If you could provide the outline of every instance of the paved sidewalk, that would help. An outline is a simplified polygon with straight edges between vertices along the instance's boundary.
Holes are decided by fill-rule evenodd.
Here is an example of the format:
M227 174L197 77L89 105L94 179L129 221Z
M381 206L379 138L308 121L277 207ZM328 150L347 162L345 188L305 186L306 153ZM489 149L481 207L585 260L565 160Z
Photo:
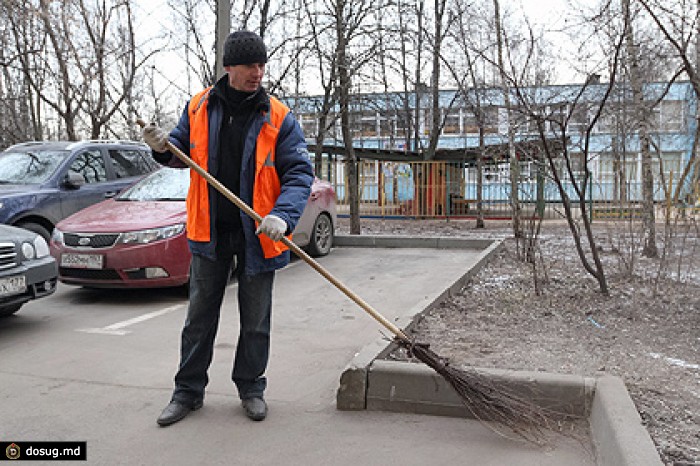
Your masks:
M0 439L17 441L62 440L87 440L88 464L159 464L352 465L549 465L586 466L596 464L590 446L567 439L555 439L551 447L541 448L503 438L476 421L455 418L370 411L346 412L334 408L340 373L355 354L381 334L379 325L302 261L297 261L277 275L273 321L272 351L267 398L271 410L267 420L257 424L245 418L229 378L237 328L234 285L229 288L210 375L211 380L203 408L180 423L160 429L154 421L169 399L173 374L176 364L183 311L167 313L137 325L125 337L80 333L73 328L41 329L47 337L33 339L31 345L16 339L12 345L2 345L6 334L0 333ZM410 309L421 309L470 268L478 253L464 250L338 248L320 262L390 320ZM38 307L26 315L29 320L43 312ZM74 311L88 313L84 302Z

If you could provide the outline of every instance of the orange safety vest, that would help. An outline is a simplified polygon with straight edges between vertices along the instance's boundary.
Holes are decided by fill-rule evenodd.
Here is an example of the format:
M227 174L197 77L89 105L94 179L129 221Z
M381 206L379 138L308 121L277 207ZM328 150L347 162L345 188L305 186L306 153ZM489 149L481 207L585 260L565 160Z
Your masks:
M281 190L280 181L275 168L275 150L280 127L290 109L274 97L270 96L270 111L257 137L255 153L256 162L252 208L262 217L266 216L273 208ZM191 180L186 203L187 207L187 235L190 240L201 242L211 241L211 222L207 181L191 169ZM195 95L191 100L188 108L190 132L190 158L208 172L209 122L207 107L210 87ZM282 243L273 241L265 235L258 235L264 256L267 259L277 256L289 248Z

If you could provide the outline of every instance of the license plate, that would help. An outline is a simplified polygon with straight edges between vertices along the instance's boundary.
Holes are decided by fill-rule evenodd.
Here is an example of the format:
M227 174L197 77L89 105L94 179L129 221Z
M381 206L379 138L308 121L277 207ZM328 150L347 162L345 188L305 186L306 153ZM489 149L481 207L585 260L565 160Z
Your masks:
M92 269L103 269L103 255L93 254L77 254L67 253L61 255L61 267L69 268Z
M0 296L8 296L17 294L22 293L26 290L26 281L25 276L14 276L0 279Z

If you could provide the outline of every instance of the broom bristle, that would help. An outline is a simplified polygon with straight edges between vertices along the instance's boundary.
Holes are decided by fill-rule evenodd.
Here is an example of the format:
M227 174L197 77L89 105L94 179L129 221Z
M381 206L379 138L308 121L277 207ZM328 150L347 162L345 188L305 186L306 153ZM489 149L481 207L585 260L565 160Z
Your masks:
M542 444L546 431L553 431L559 424L557 419L571 416L563 413L553 412L520 395L515 393L499 380L475 370L463 370L450 366L445 359L436 354L426 344L417 344L398 338L397 343L408 351L409 356L413 356L433 369L452 386L474 418L483 421L491 421L506 428L517 436L533 443ZM502 434L498 429L493 429Z

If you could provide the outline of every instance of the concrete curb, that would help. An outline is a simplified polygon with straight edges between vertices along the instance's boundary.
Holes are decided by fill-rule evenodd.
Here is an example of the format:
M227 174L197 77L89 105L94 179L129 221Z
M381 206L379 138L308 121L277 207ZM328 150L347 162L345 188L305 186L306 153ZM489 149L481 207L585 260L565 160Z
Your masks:
M538 405L588 417L591 439L596 451L596 463L601 466L663 465L621 378L611 376L587 377L539 372L497 370L493 369L473 368L477 372L489 375L504 383L504 387L526 396L535 401ZM336 402L339 410L377 410L458 417L474 417L444 379L427 366L409 362L385 360L395 350L395 344L384 339L379 339L360 350L341 375ZM341 247L461 248L482 250L475 265L456 281L426 303L420 303L395 322L399 328L410 330L419 316L462 288L468 279L476 273L502 246L502 241L453 238L398 237L357 235L336 237L335 245Z
M640 416L623 382L619 377L607 376L597 377L596 390L589 419L592 440L597 452L598 464L603 465L635 466L662 465L661 461L654 444L643 424Z
M336 235L334 238L334 246L341 247L361 247L406 248L469 249L486 249L494 243L494 240L486 239L459 238L453 237L434 237L402 236L402 237L383 235Z
M381 360L375 360L370 366L369 384L367 392L367 409L400 412L408 412L470 418L475 417L464 404L461 399L443 378L426 365L416 363ZM524 371L472 368L475 373L492 378L501 387L518 396L533 400L539 406L578 416L585 416L590 411L595 389L595 379L581 376Z
M540 372L471 368L478 373L491 376L502 384L502 388L534 401L538 406L588 418L591 440L596 450L596 464L603 466L662 466L661 460L621 379L610 375L591 377ZM417 363L381 360L372 361L369 368L368 385L366 395L366 409L373 410L470 418L475 418L444 379L428 367Z

